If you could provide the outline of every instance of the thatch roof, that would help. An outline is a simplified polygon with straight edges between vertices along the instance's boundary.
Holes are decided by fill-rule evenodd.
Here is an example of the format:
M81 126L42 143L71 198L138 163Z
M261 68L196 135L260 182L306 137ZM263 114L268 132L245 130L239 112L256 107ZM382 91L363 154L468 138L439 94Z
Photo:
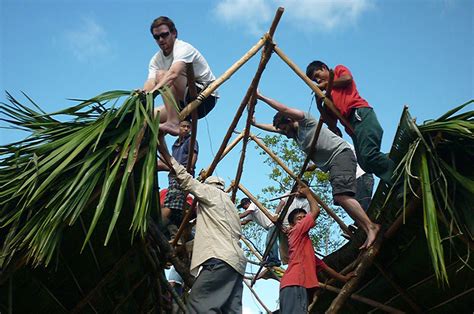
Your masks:
M473 247L474 210L473 193L466 197L460 184L455 182L452 178L448 178L450 199L454 207L457 222L452 221L448 209L438 202L437 208L445 214L438 213L438 219L448 283L436 276L432 261L432 254L428 245L425 230L423 202L410 192L407 196L407 203L404 212L403 199L398 192L390 195L388 188L381 184L378 188L369 209L369 215L388 229L400 217L406 216L399 229L386 237L374 264L363 277L355 294L362 296L405 312L458 313L469 313L474 307L474 262L471 255ZM434 154L442 158L448 159L465 178L473 179L473 137L462 139L459 134L439 131L432 133L424 133L423 137L437 137L436 150L430 157L437 158ZM397 162L403 161L420 132L405 107L395 138L390 155ZM357 259L360 253L358 249L363 236L359 231L355 239L325 258L324 261L339 271ZM325 311L337 294L327 291L321 292L313 309L314 312ZM365 313L375 309L371 306L355 301L348 301L343 309L343 313ZM413 185L412 189L422 196L419 183ZM472 119L468 118L470 122L472 131ZM456 223L461 229L455 228ZM472 110L469 114L472 117Z

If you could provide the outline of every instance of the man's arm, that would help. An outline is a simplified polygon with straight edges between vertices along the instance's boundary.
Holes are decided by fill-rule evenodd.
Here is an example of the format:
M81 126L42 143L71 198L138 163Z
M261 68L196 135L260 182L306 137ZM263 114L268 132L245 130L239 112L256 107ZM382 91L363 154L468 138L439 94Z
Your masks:
M158 149L160 153L166 164L170 167L170 171L175 173L178 181L182 189L189 192L193 194L198 201L204 204L208 202L208 196L211 191L211 187L204 184L195 179L187 172L185 167L178 163L175 159L171 157L166 146L166 142L164 140L164 135L160 133L159 138L159 142Z
M308 187L305 187L300 190L300 191L301 194L305 195L309 203L310 207L310 213L308 214L311 214L314 220L317 218L320 212L320 208L316 200L313 196L311 192Z
M246 217L253 212L251 210L247 210L239 214L239 218L241 219Z
M286 200L282 199L281 199L275 210L275 214L278 215L279 215L286 203Z
M168 71L167 70L158 82L154 77L146 81L143 89L147 92L153 92L161 88L166 85L171 86L178 77L184 72L185 68L185 64L182 60L177 62L173 63Z
M351 272L345 275L343 275L336 271L332 268L325 264L326 266L326 267L322 269L331 277L339 281L344 283L348 281L350 279L356 276L354 272Z
M263 95L258 91L257 92L257 98L262 101L266 103L279 112L283 113L286 116L296 121L302 120L304 117L304 112L295 108L292 108L285 105L273 99L267 97Z
M170 171L170 169L163 161L159 160L158 159L157 166L157 171Z
M251 222L253 220L248 219L246 220L241 221L241 224L242 226L247 224Z
M253 117L252 121L252 125L256 127L265 131L281 134L282 134L282 132L274 127L272 124L267 124L257 123L254 117Z

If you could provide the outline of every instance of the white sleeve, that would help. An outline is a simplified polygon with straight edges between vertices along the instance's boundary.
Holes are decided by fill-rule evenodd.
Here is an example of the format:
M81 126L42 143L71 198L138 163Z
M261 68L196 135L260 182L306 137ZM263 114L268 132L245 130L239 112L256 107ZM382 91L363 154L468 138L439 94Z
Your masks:
M157 71L158 73L159 68L157 60L157 54L155 54L151 59L149 63L148 72L148 79L154 79L156 76Z
M173 63L179 62L179 61L187 63L192 63L194 60L196 53L196 49L191 45L187 43L181 42L180 43L177 47L176 46L173 52Z
M253 203L251 203L247 210L249 210L253 212L254 212L258 209L256 205Z

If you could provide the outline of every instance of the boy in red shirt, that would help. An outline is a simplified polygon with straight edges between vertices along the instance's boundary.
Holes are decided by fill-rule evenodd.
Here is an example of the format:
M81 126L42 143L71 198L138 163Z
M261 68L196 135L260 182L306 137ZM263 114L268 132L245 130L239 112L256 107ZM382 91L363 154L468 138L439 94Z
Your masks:
M351 73L349 69L342 65L337 65L334 69L334 78L330 94L335 106L340 112L343 117L345 117L354 131L354 133L349 132L346 124L346 130L353 140L357 157L357 161L363 170L368 173L373 173L385 182L390 185L392 184L392 174L395 168L395 164L388 156L380 151L383 130L379 123L375 113L366 100L362 98L359 94ZM323 90L327 90L330 73L328 66L324 63L320 61L313 61L307 66L306 75L312 80L318 83L318 87ZM337 122L335 116L327 112L321 113L331 130L335 130Z
M320 209L316 201L307 187L299 191L306 196L310 205L310 212L307 214L305 210L301 208L294 209L290 214L288 218L290 225L290 229L288 233L289 249L289 261L288 266L280 282L280 313L307 313L308 301L308 292L313 292L310 290L318 287L317 271L324 270L331 276L344 282L355 275L351 273L345 276L338 273L315 256L312 242L309 236L309 230L315 226L315 220L320 213Z

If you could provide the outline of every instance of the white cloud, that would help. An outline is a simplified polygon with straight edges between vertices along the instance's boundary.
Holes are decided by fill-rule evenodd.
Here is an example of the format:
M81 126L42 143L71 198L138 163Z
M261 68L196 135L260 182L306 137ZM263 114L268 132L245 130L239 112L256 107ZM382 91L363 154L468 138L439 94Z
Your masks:
M110 45L107 39L107 35L103 27L100 25L90 17L83 17L78 25L75 29L66 30L64 34L69 48L76 57L81 61L87 61L94 58L107 56L111 51Z
M223 0L216 6L215 13L219 19L231 25L242 27L243 31L256 35L260 35L266 31L273 13L271 2L264 0Z
M285 12L283 18L286 18L288 23L296 28L304 29L310 32L314 30L330 31L354 25L362 15L372 7L374 0L223 0L217 5L216 10L217 16L226 23L241 26L245 30L255 33L261 34L267 30L276 10L278 6L285 7Z
M311 30L320 29L328 31L340 28L343 28L356 23L360 16L372 7L372 0L285 0L279 0L279 5L285 7L286 14L298 25L300 25Z

